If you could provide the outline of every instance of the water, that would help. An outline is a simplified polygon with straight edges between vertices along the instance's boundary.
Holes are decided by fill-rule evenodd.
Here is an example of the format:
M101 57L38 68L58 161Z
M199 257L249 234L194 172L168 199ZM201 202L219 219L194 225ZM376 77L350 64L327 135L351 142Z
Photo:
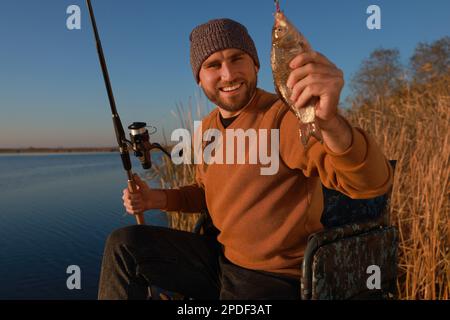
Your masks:
M118 153L97 153L90 154L4 155L0 156L0 299L96 299L101 262L104 245L107 235L114 229L136 223L134 217L125 214L121 199L122 191L126 186L126 177ZM68 265L78 265L81 270L81 290L68 290L65 282L69 276L66 272ZM159 225L168 225L165 213L158 211L146 212L146 220L148 224ZM140 173L139 165L134 159L133 166Z

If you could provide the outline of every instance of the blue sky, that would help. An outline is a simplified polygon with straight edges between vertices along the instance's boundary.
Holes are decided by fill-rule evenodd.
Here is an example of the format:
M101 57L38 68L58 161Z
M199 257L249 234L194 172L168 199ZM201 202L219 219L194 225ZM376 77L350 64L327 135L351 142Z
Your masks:
M110 112L85 2L80 0L16 0L12 1L0 0L0 147L114 146L115 141ZM269 59L274 6L272 0L193 0L189 1L175 0L156 1L134 0L122 1L92 0L103 45L119 113L125 126L134 121L144 121L169 134L179 123L171 112L179 104L188 105L189 101L204 100L194 80L190 69L188 36L193 27L212 18L229 17L246 25L256 44L261 62L258 86L272 92L273 88ZM418 42L430 42L450 34L450 0L421 0L371 1L359 0L325 1L281 0L280 5L293 23L303 32L315 49L325 54L344 71L347 83L362 61L376 48L399 48L405 63ZM371 3L381 7L382 30L369 30L366 26L366 9ZM73 4L81 7L81 30L66 29L67 7ZM349 94L347 84L343 95ZM155 140L161 140L158 133Z

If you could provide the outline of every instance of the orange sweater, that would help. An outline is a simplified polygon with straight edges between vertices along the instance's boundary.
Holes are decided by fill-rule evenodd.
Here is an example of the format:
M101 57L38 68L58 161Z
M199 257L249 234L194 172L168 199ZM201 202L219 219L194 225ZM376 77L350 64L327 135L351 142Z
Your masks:
M324 228L320 222L323 207L323 198L320 181L328 188L335 189L353 198L367 198L383 194L390 188L392 180L392 170L384 156L371 137L360 129L352 128L353 141L350 147L343 154L336 154L313 138L305 149L300 142L298 121L288 107L279 100L277 96L259 89L251 102L227 129L279 129L279 167L276 175L261 175L260 168L269 166L258 164L224 164L198 164L196 172L196 184L166 191L168 211L199 212L207 207L213 222L220 232L217 240L223 245L225 256L234 263L245 268L272 272L299 277L302 259L309 235ZM220 121L218 108L202 120L202 131L213 128L221 131L225 137L223 126ZM245 153L248 161L248 144ZM270 150L270 143L266 149Z

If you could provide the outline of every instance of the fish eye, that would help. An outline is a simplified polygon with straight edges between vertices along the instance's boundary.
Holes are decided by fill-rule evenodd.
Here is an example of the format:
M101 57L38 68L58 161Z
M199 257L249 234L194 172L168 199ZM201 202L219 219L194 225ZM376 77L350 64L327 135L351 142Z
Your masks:
M284 27L280 26L276 29L277 34L280 34L281 35L286 33L287 31L288 30Z

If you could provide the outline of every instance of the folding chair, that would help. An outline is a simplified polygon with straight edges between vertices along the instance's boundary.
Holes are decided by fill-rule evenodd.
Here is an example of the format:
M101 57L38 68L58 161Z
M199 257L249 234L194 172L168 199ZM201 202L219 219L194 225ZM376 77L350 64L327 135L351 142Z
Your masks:
M395 297L397 270L398 233L396 228L389 225L389 203L390 193L371 199L356 200L348 197L339 192L323 187L324 199L324 210L321 220L325 230L312 234L309 238L303 261L301 283L301 298L305 300L314 299L389 299ZM395 169L395 161L390 161L392 165Z

